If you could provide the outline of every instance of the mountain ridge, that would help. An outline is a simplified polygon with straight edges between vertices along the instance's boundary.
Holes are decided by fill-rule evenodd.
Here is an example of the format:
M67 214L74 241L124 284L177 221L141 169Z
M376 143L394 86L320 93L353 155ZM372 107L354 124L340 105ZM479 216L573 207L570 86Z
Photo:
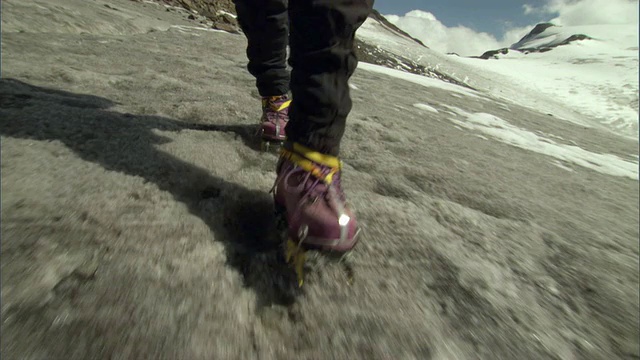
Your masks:
M540 39L540 38L548 29L559 26L552 23L538 23L531 31L524 36L517 42L508 47L487 51L479 56L471 56L472 58L489 59L496 59L498 55L506 55L511 50L526 54L538 52L542 53L553 50L555 48L561 46L568 45L577 41L590 40L594 38L584 34L572 34L563 36L561 40L554 40L546 42L541 42L540 44L533 46L530 43Z

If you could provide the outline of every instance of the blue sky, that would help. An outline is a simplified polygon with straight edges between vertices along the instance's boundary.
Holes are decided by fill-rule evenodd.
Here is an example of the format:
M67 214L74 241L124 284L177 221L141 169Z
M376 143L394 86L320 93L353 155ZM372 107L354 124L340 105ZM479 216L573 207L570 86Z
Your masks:
M499 39L508 28L527 26L549 18L539 14L532 14L526 15L522 5L528 4L537 7L542 7L546 1L540 0L531 0L527 1L517 0L442 0L438 1L420 0L375 0L375 8L384 15L390 14L397 15L403 15L412 10L422 10L430 12L447 27L462 25L480 32L487 32Z

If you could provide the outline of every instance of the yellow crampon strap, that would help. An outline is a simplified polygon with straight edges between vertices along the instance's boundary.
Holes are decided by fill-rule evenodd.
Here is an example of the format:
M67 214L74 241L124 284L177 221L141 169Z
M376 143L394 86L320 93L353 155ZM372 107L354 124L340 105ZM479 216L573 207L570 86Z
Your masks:
M270 104L271 109L275 111L281 111L289 107L291 103L292 100L287 100L280 105L281 106L275 107ZM281 97L279 96L272 96L274 97L264 98L262 99L263 105L263 106L267 106L268 100L274 101Z
M341 167L341 162L337 157L314 151L299 144L295 143L293 145L293 151L290 151L283 148L281 150L281 155L291 161L316 177L322 180L329 185L332 181L333 175L339 171ZM331 168L331 171L327 175L322 171L318 164Z
M291 102L291 100L287 100L276 109L273 110L277 111L281 111L289 107Z

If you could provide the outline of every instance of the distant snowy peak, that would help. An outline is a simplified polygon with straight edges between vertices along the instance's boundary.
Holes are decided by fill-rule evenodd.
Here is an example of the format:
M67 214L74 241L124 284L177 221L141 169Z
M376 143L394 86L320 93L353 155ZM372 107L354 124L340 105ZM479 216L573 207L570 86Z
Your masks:
M517 42L513 44L508 48L504 48L485 52L480 58L486 59L495 58L500 54L505 55L511 50L515 50L524 53L547 52L559 46L567 45L577 41L594 39L592 37L581 32L582 28L557 26L551 23L540 23L533 28L530 32Z
M512 44L510 49L530 52L542 52L550 50L555 47L568 44L577 41L591 39L591 37L587 35L579 33L573 33L574 27L563 27L557 26L551 23L542 23L535 26L533 30L516 43Z

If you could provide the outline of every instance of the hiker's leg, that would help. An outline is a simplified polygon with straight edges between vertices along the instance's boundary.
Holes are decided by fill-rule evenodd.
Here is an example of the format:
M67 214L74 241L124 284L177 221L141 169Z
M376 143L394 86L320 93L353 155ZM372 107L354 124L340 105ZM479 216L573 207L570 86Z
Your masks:
M288 25L287 0L234 0L239 24L248 40L247 55L249 61L248 70L256 79L256 85L261 96L276 96L288 93L290 77L286 67L286 47L288 43Z
M326 154L337 156L340 148L340 142L344 133L346 119L352 107L349 91L348 81L358 65L354 50L354 39L357 28L366 20L373 6L373 0L292 0L289 6L291 55L289 60L292 67L291 86L293 101L289 112L290 120L286 130L288 141L297 143Z

